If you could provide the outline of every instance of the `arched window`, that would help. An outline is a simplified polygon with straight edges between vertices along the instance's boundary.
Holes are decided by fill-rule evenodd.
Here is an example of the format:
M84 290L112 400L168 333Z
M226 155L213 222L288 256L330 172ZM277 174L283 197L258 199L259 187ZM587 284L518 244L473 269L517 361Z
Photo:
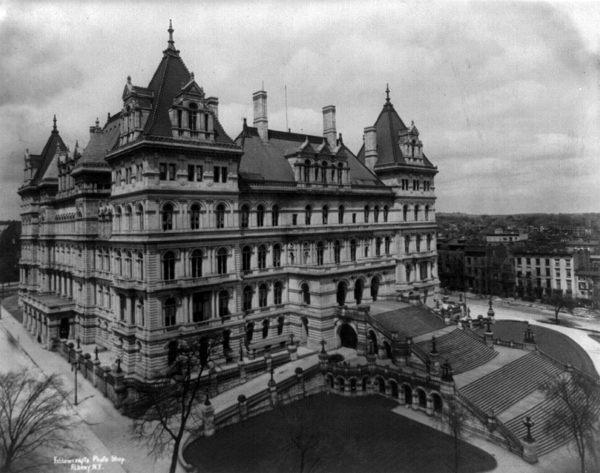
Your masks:
M191 206L190 215L190 227L192 230L196 230L200 228L200 205L196 203Z
M224 317L229 315L229 298L230 300L229 292L226 290L221 290L219 293L218 297L219 311L219 315L220 317Z
M143 254L142 252L138 252L137 257L137 279L141 281L144 279L144 261Z
M263 308L267 306L267 302L268 290L267 285L263 283L259 287L259 307Z
M163 256L163 280L175 280L175 262L176 260L175 253L171 251L167 251Z
M371 290L370 290L373 301L376 301L379 293L380 282L380 278L378 276L374 276L371 281Z
M417 205L415 205L414 210L414 221L418 221L419 211L419 206Z
M405 254L411 253L410 252L410 243L411 239L410 236L406 235L404 239L405 247Z
M302 298L303 303L310 305L310 294L309 287L307 283L303 283L301 286Z
M250 207L246 204L242 206L241 211L240 220L240 224L241 228L248 228L249 226Z
M335 264L340 264L341 260L341 248L342 246L340 241L336 240L334 243L334 260Z
M216 228L224 228L225 226L225 205L223 204L218 204L216 208L215 215L215 224Z
M277 329L277 333L278 335L282 335L283 332L285 319L284 316L280 316L277 320L278 324Z
M163 231L173 230L173 206L170 204L166 204L163 206L162 217L162 227Z
M121 227L122 211L120 207L117 207L115 213L115 230L118 231L116 232L121 231Z
M342 224L344 223L344 219L345 207L342 205L341 204L338 208L338 224Z
M163 306L163 314L164 326L169 327L167 326L172 326L176 324L176 319L177 305L176 298L170 297L164 301Z
M203 321L205 317L205 313L208 314L207 306L209 302L209 300L206 293L194 293L192 301L192 322L199 322Z
M275 227L279 226L280 208L277 204L272 207L272 226Z
M264 225L265 209L264 205L259 205L257 208L257 227L263 227Z
M251 286L246 286L243 288L242 299L242 308L244 311L248 311L252 309L252 303L253 291Z
M317 162L316 164L315 162L314 171L314 182L317 183L319 182L319 175L320 167Z
M197 104L193 103L189 103L188 120L188 128L193 131L196 131L198 128L198 108Z
M343 179L343 164L339 162L338 167L337 173L338 177L338 184L340 184L341 186Z
M403 207L403 221L405 222L407 221L408 213L408 207L409 206L405 205Z
M251 260L252 250L250 246L244 246L242 250L242 270L245 271L250 271L251 269Z
M348 287L346 282L344 281L339 281L337 289L336 300L339 306L344 306L346 298L347 292Z
M272 264L273 262L273 267L280 267L281 265L281 245L277 244L273 245L273 259Z
M424 209L424 217L425 221L428 221L429 219L429 207L427 204Z
M123 269L121 251L119 250L117 250L116 255L116 265L117 275L119 276L123 276Z
M220 248L217 253L217 273L220 274L225 274L228 272L227 269L227 250L224 248Z
M133 214L131 206L128 205L126 208L126 215L125 213L127 224L127 231L132 231L133 229Z
M178 350L178 343L176 340L172 340L168 345L168 350L167 363L169 366L173 364L177 360Z
M282 300L283 286L282 282L278 281L274 283L274 305L278 305L282 304Z
M127 300L125 295L120 294L119 297L120 319L121 321L125 321L126 314L127 308Z
M191 253L190 264L191 262L191 275L194 279L202 276L202 266L203 254L201 250L197 249Z
M143 207L140 203L137 208L138 230L144 230L144 218Z
M381 256L381 251L382 239L379 237L377 237L375 243L375 255L377 256Z
M364 208L364 222L367 223L369 222L370 208L367 204Z
M357 279L355 284L354 293L354 297L357 304L361 304L363 295L364 287L364 281L361 279Z
M416 252L420 252L421 242L421 235L417 235L416 238Z
M311 224L312 208L310 205L306 205L305 210L305 223L306 225L310 225Z
M323 242L318 242L317 247L317 265L323 265L324 263L324 246Z
M429 234L427 236L427 251L429 251L431 250L432 236L433 235Z
M267 249L266 245L260 245L258 248L258 268L261 269L265 269L266 267Z
M322 164L323 168L322 171L322 182L325 184L327 181L327 172L328 166L327 162L323 162Z
M322 223L323 225L327 225L328 223L328 219L329 207L326 205L324 205L322 209Z
M370 253L370 241L367 239L363 240L364 257L367 258L368 258Z
M380 210L378 205L377 204L374 208L374 222L377 223L379 222L379 214Z
M134 275L133 274L133 262L132 253L128 251L125 254L125 272L126 272L125 276L130 279L132 279Z
M385 238L385 254L388 255L390 254L391 248L391 239L389 236Z
M263 339L266 339L268 336L269 331L270 321L271 320L267 319L263 321L262 336Z
M388 221L389 208L387 205L383 207L383 222L387 223Z
M246 325L246 339L247 343L250 343L251 342L253 338L254 328L254 322L251 322Z
M308 183L310 180L310 160L305 160L304 167L304 182Z
M351 261L355 262L356 260L357 245L356 240L354 240L354 239L350 241L350 257Z

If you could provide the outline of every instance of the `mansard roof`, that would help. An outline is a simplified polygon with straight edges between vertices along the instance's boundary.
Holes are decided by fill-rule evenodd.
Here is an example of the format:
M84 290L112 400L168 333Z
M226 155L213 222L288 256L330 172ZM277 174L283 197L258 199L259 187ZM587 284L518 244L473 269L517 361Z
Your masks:
M375 122L378 158L377 165L401 164L408 164L400 148L398 138L399 132L406 134L415 130L414 125L407 127L402 120L388 97L379 116ZM360 161L365 163L364 143L357 156ZM425 167L433 167L432 164L423 153L423 161Z
M98 167L109 168L108 164L104 159L109 150L114 147L118 140L120 129L120 118L121 112L109 117L106 123L100 132L93 133L87 146L84 150L74 169L75 170L85 167Z
M257 128L245 126L244 131L235 139L236 143L241 146L244 151L239 168L239 173L242 178L284 181L295 181L294 172L286 157L292 150L297 152L301 147L310 148L314 152L322 146L325 140L322 136L318 136L272 130L268 130L268 143L264 143L259 136ZM335 149L338 154L343 153L350 167L350 176L352 184L367 185L383 185L380 180L371 173L344 144Z
M53 129L47 141L39 158L39 165L30 185L38 184L43 178L51 178L52 169L49 174L48 170L52 168L51 165L54 161L54 158L56 154L57 148L61 151L67 151L67 147L60 136L56 126L56 118L55 116ZM54 168L56 168L56 163L54 163Z

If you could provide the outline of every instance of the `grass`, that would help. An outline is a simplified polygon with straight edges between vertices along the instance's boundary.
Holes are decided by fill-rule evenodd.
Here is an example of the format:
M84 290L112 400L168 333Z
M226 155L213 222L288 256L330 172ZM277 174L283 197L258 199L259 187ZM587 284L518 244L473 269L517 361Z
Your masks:
M6 297L2 300L1 305L17 320L22 324L23 318L22 311L18 304L18 294Z
M569 362L573 366L596 378L599 378L592 361L588 354L575 342L565 335L554 330L540 326L534 325L530 325L535 336L535 341L539 349L552 357L565 364ZM493 326L494 337L508 341L523 342L523 333L526 328L526 323L515 321L497 321ZM483 335L483 328L477 331Z
M390 411L399 403L380 396L346 397L322 393L277 409L220 430L212 437L202 437L188 447L183 455L187 461L205 473L300 472L300 451L292 442L294 438L303 442L315 441L315 446L307 451L304 473L405 472L453 472L453 440L450 436ZM460 473L467 473L491 470L497 466L496 460L485 451L461 441L461 454Z

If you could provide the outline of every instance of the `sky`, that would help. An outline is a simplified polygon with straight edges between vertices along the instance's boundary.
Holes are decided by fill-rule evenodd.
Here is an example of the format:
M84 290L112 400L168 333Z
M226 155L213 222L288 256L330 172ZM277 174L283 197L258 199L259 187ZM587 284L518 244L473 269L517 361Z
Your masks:
M264 87L268 94L269 128L322 135L322 107L336 105L338 130L349 148L357 154L362 144L364 128L374 124L385 102L385 88L389 83L391 101L406 124L414 119L427 156L439 170L435 183L437 211L495 214L600 212L600 4L592 2L435 2L407 3L372 1L314 2L303 1L101 2L95 3L6 1L0 7L0 219L18 219L25 150L39 155L50 133L54 113L61 136L73 151L76 140L84 148L89 138L89 126L121 110L123 89L130 74L135 85L147 86L167 47L169 18L173 22L175 46L207 95L219 97L219 119L232 139L240 133L244 116L252 124L252 94Z

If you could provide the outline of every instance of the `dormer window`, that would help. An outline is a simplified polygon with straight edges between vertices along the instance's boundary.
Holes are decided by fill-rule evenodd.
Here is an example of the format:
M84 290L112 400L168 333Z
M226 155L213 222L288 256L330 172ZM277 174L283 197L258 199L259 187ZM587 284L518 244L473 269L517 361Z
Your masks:
M192 102L189 105L188 121L188 125L189 129L193 131L197 131L198 129L198 106L197 104Z

